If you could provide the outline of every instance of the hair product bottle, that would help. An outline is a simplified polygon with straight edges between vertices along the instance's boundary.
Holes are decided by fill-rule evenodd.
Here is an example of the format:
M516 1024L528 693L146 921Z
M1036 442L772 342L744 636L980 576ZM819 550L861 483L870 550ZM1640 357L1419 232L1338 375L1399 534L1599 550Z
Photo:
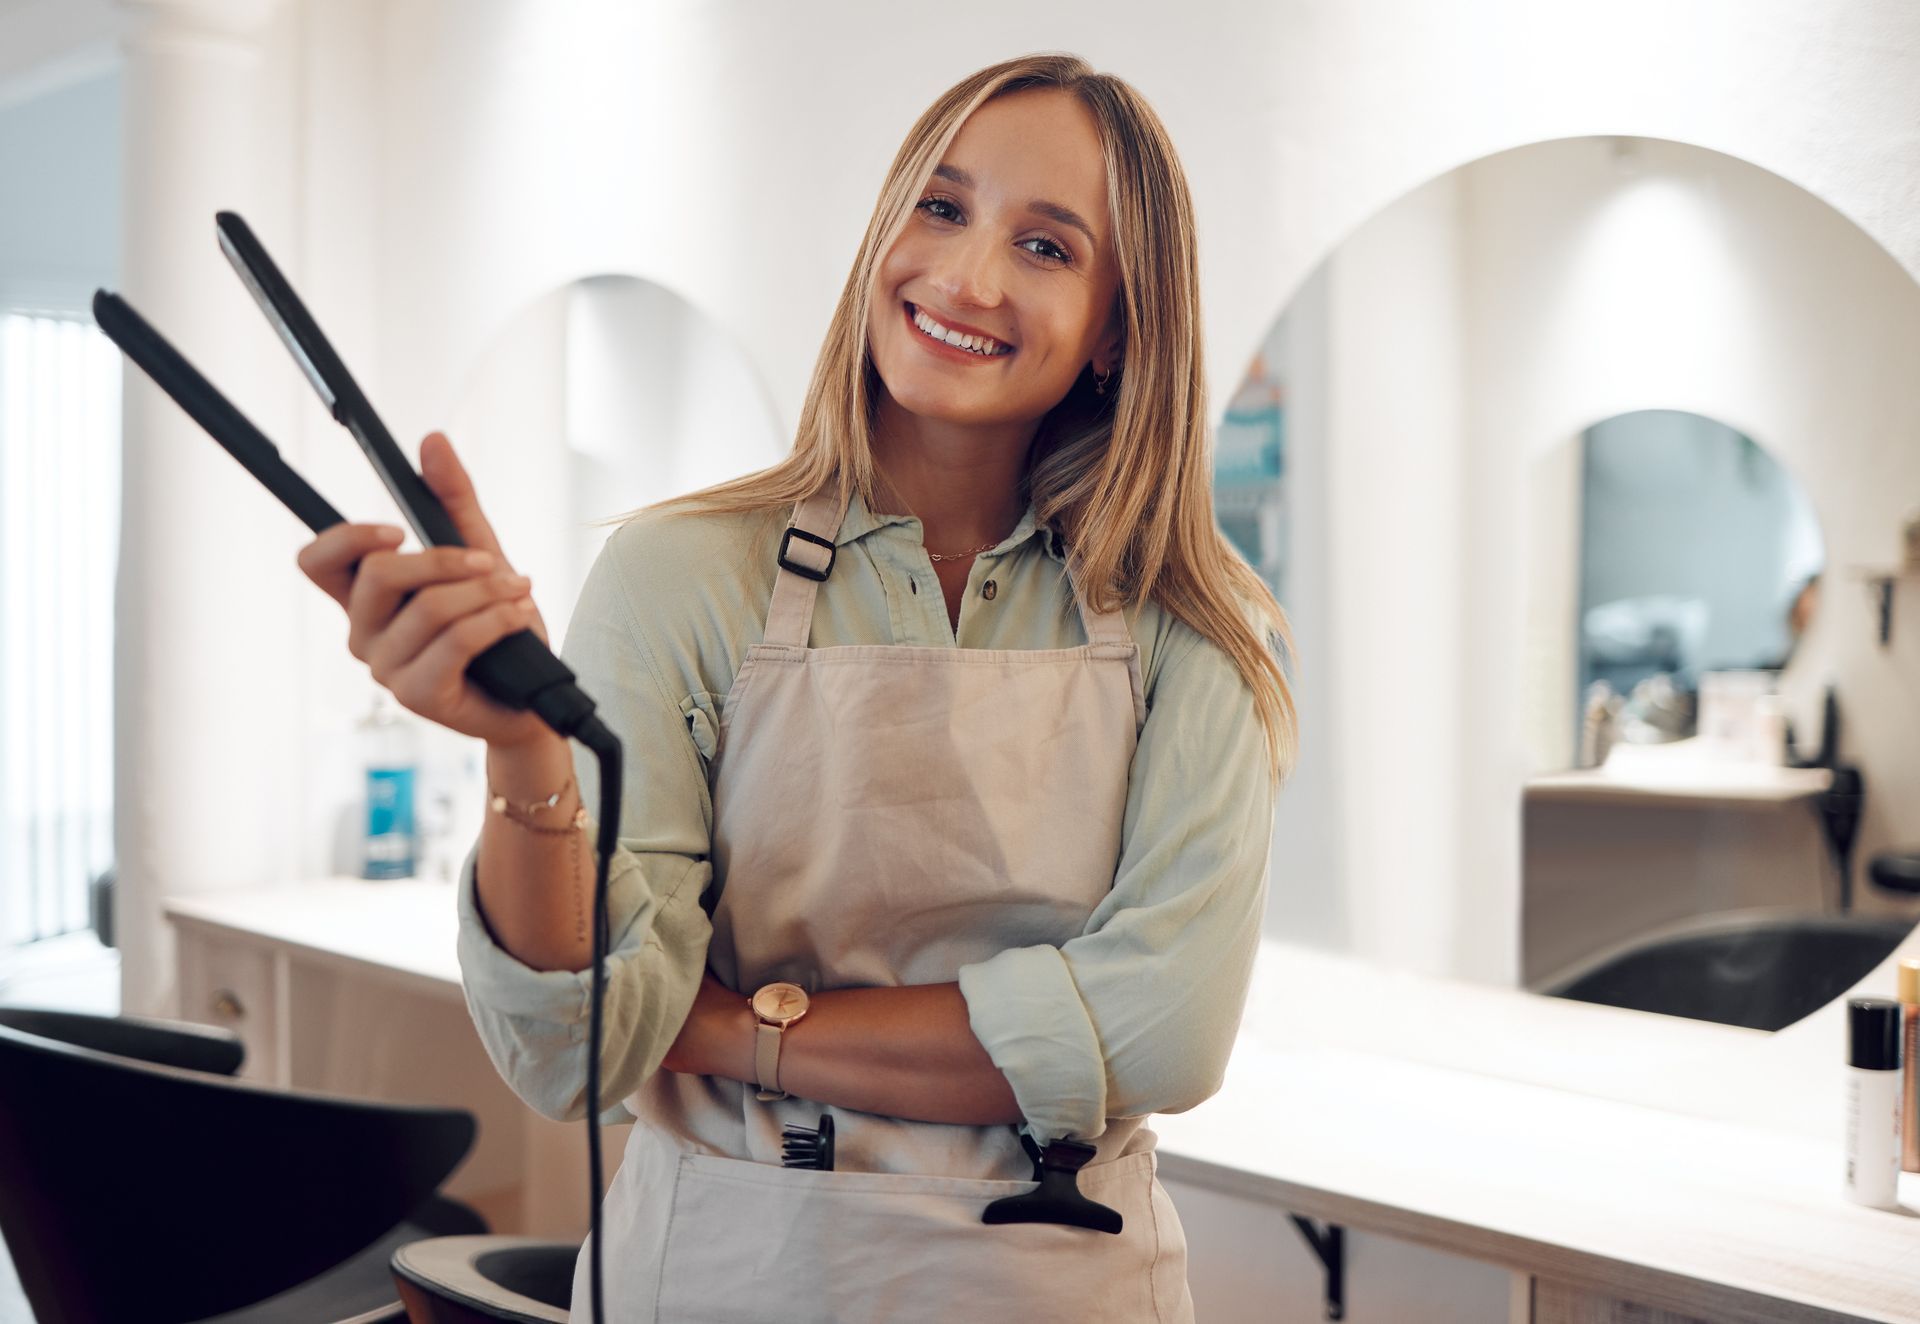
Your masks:
M1900 1004L1890 999L1857 997L1848 999L1849 1061L1847 1076L1846 1194L1855 1203L1883 1209L1898 1209L1897 1184L1900 1170L1899 1111Z
M1920 1172L1920 959L1907 958L1900 962L1898 976L1898 999L1901 1005L1902 1106L1901 1113L1902 1167L1904 1171Z
M358 736L365 773L365 836L362 876L370 880L412 877L415 873L415 790L418 761L418 732L412 723L404 719L388 691L378 690L368 716L359 724Z

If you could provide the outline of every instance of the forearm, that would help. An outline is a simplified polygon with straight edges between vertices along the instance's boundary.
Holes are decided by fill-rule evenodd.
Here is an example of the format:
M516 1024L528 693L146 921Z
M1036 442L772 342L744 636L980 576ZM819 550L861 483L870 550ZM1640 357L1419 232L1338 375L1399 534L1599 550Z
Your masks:
M1009 1083L973 1034L957 981L932 985L825 990L811 995L808 1013L785 1031L778 1070L781 1088L802 1099L911 1120L980 1125L1018 1123L1022 1118ZM754 1085L755 1018L742 995L736 1013L723 1019L716 1030L711 1072Z
M536 832L489 810L484 818L475 870L476 900L489 931L502 948L536 971L579 971L592 966L589 918L597 865L595 844L578 831L561 834ZM550 795L568 784L573 768L568 742L556 735L513 749L487 748L487 769L490 786L520 805ZM560 803L541 815L557 824L567 824L580 806L578 789L568 789Z

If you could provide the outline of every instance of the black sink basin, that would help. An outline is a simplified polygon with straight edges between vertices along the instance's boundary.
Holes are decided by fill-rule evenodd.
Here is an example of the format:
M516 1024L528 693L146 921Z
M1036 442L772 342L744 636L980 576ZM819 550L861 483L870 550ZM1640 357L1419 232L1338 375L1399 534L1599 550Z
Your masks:
M1807 915L1743 912L1688 923L1683 930L1670 930L1604 954L1537 990L1546 995L1770 1031L1791 1025L1847 991L1884 960L1913 929L1913 921L1842 915ZM1893 997L1891 985L1880 995Z

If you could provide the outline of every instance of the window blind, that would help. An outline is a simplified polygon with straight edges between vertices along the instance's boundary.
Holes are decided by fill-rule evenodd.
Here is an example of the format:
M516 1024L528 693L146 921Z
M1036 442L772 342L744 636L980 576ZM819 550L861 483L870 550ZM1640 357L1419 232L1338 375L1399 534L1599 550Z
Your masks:
M113 862L113 614L120 511L121 357L116 347L87 320L58 314L0 310L0 946L19 944L88 927L88 882Z

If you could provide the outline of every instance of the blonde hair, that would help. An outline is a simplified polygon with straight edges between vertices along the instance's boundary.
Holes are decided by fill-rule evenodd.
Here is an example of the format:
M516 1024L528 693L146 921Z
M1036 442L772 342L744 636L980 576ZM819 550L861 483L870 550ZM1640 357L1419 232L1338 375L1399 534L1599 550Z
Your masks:
M1225 652L1253 691L1276 788L1290 776L1297 759L1297 712L1277 647L1298 658L1286 614L1267 585L1217 528L1212 505L1212 449L1205 389L1195 227L1187 181L1164 125L1135 88L1071 55L1043 52L978 70L945 92L920 116L896 154L815 364L790 454L773 466L595 524L623 524L649 510L773 513L830 486L856 489L873 505L872 412L879 384L866 339L876 269L962 123L986 101L1033 88L1072 93L1092 114L1102 140L1124 319L1123 360L1116 391L1098 395L1087 371L1039 424L1025 481L1037 520L1059 531L1090 604L1102 610L1151 598Z

